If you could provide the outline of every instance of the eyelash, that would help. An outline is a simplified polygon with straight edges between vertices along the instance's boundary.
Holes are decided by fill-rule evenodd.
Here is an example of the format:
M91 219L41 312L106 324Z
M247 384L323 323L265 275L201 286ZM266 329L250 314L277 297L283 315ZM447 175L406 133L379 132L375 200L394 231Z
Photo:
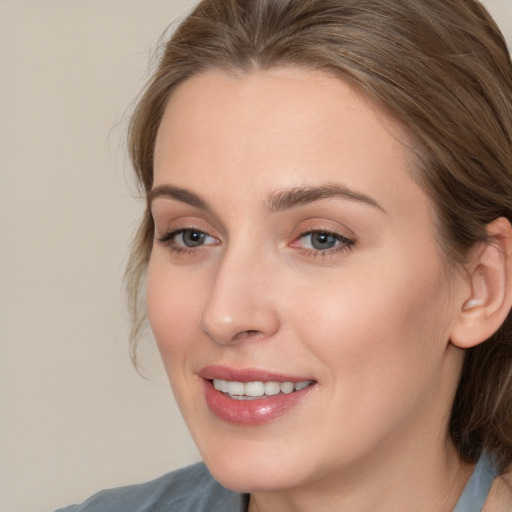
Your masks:
M331 248L323 249L310 249L298 247L297 249L301 251L305 255L314 258L319 257L327 257L347 251L351 250L355 243L355 241L344 236L339 233L326 229L316 229L312 230L309 230L299 235L290 245L293 247L293 244L304 238L315 234L319 234L334 238L339 243Z
M344 236L336 232L325 229L316 229L314 230L309 230L299 235L289 246L293 248L295 243L304 238L316 234L320 234L332 237L338 242L334 247L325 249L313 249L298 247L297 248L304 256L315 258L319 256L326 257L343 252L351 250L355 243L355 241ZM211 238L215 238L204 231L190 227L172 229L156 239L159 243L165 246L173 253L183 255L190 254L188 255L197 254L198 250L204 247L204 243L195 247L187 247L176 244L173 239L177 236L188 231L195 232ZM218 245L216 243L207 245Z

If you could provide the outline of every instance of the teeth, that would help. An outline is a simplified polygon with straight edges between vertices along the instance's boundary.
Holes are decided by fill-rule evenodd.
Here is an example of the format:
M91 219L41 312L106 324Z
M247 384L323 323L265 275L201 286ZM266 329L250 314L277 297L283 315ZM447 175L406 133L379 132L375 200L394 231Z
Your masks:
M283 393L288 394L294 391L294 384L291 382L284 382L280 384L280 388Z
M232 395L244 395L245 393L245 387L244 383L238 382L228 382L228 387L227 385L228 390L227 392Z
M310 385L311 382L309 381L304 381L295 384L294 388L296 391L300 391L300 390L305 388Z
M278 382L265 382L264 386L264 390L265 394L269 396L276 395L280 393L280 383Z
M245 391L245 395L253 397L263 396L264 394L264 383L262 382L247 382L249 383L245 383L244 387Z
M229 385L228 381L223 380L219 380L220 384L220 391L227 393L228 391L228 385Z
M272 396L280 393L289 394L295 391L299 391L309 386L313 381L303 381L295 383L287 381L283 382L272 381L266 382L259 381L243 383L241 382L228 381L220 379L213 379L214 388L226 394L233 398L242 399L247 399L256 398L264 396Z

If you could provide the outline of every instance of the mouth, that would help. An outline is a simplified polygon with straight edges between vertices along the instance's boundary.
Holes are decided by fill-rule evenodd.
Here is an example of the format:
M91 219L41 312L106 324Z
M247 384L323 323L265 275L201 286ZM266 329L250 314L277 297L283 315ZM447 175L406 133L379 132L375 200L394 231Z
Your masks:
M286 414L291 410L301 406L302 402L307 402L307 397L317 386L317 381L313 379L279 374L256 369L236 369L228 367L210 366L202 369L198 374L202 379L206 404L211 413L219 419L232 424L245 425L256 425L274 420Z
M312 385L314 381L310 380L306 380L298 382L286 381L258 381L244 382L232 381L221 379L212 379L211 382L214 388L230 398L237 400L252 400L265 398L282 394L287 395L304 389Z

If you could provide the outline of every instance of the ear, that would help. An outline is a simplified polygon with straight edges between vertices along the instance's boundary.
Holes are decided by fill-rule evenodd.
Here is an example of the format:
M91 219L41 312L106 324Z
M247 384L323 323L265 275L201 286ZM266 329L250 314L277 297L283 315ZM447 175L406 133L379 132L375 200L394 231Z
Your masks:
M458 319L452 330L450 340L453 345L466 349L484 342L495 333L506 319L512 306L512 226L507 219L500 217L486 227L490 242L481 245L468 269L470 295L463 299Z

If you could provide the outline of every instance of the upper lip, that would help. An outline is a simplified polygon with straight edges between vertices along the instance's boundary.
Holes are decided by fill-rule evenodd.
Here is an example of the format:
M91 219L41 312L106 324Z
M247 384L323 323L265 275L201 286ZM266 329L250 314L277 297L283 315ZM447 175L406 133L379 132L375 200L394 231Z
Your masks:
M211 365L202 368L199 372L199 376L206 380L218 379L239 382L254 382L261 381L268 382L272 381L283 382L294 382L294 383L311 380L316 380L309 377L283 374L256 368L238 368L216 365Z

